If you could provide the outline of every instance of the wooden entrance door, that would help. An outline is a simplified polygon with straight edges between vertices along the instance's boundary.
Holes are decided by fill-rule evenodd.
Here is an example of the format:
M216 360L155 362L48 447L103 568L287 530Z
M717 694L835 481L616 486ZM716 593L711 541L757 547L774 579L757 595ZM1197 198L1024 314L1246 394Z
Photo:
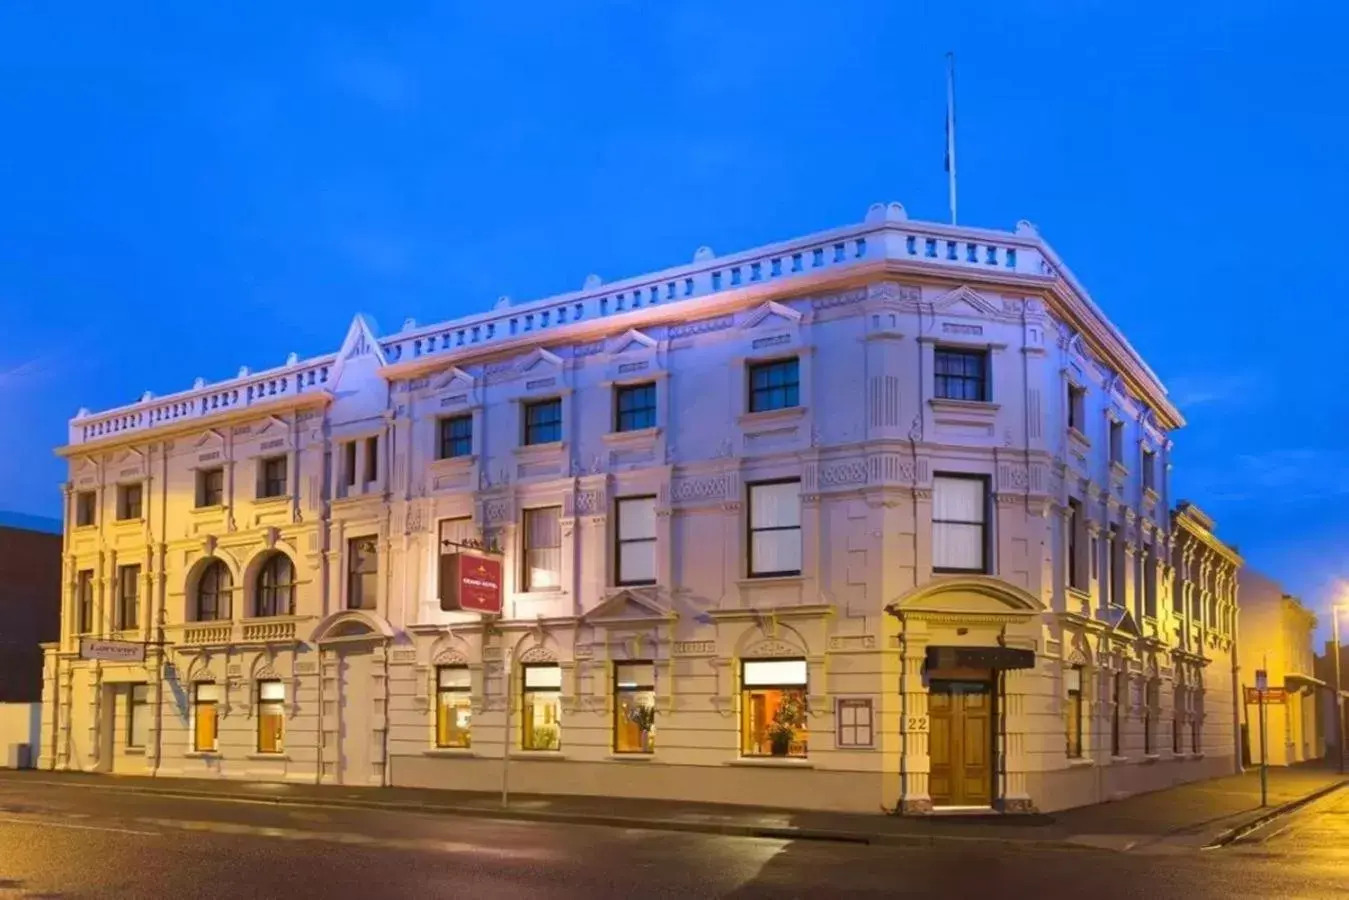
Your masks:
M929 746L930 763L929 792L934 806L990 806L992 801L993 718L993 697L990 681L932 680L929 687L930 739Z

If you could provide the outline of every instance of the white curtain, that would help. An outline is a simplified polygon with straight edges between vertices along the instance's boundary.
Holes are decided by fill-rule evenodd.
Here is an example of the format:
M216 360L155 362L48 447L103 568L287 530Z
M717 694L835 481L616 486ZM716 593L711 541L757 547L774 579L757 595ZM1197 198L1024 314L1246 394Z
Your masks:
M985 484L981 479L943 477L939 476L934 479L933 507L933 567L940 569L981 570L984 566L985 540Z
M525 590L530 591L560 587L561 538L560 531L560 507L547 507L525 511L525 555L526 579Z
M752 574L797 572L801 570L802 554L800 524L799 482L753 485L750 489L751 546Z
M655 581L656 575L656 519L654 498L647 497L618 500L618 572L619 580L626 583L646 581Z

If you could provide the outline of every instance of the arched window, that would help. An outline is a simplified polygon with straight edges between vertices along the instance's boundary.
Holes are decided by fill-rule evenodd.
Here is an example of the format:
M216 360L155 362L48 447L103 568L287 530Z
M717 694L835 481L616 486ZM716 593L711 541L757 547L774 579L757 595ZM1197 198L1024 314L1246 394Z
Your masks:
M211 621L227 619L231 617L230 596L232 588L232 577L229 570L221 560L216 559L208 563L201 573L197 583L196 594L196 621Z
M294 615L294 568L289 556L280 552L275 552L266 559L258 573L256 583L255 616L260 617Z

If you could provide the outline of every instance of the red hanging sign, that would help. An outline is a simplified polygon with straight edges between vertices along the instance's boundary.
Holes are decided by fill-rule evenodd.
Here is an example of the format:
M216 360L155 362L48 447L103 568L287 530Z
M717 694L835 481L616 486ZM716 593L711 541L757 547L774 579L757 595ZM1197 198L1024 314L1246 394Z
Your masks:
M447 611L470 611L493 614L500 614L502 610L502 565L500 559L459 553L451 553L440 556L439 591L441 609Z

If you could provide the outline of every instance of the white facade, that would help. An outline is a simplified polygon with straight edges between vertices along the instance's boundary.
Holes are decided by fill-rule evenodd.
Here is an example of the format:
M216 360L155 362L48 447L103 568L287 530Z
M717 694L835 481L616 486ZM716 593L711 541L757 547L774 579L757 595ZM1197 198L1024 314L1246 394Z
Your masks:
M467 318L379 337L357 316L339 352L71 421L63 640L47 650L42 766L86 770L498 790L508 714L510 789L863 810L983 804L1010 811L1061 808L1232 770L1233 721L1204 720L1202 749L1168 741L1177 643L1168 487L1169 431L1182 423L1160 384L1029 225L1007 233L913 223L894 205L873 207L863 224L722 258L703 247L691 265ZM440 609L437 573L440 538L494 540L504 553L505 611L499 621ZM149 642L144 665L80 660L79 632Z

